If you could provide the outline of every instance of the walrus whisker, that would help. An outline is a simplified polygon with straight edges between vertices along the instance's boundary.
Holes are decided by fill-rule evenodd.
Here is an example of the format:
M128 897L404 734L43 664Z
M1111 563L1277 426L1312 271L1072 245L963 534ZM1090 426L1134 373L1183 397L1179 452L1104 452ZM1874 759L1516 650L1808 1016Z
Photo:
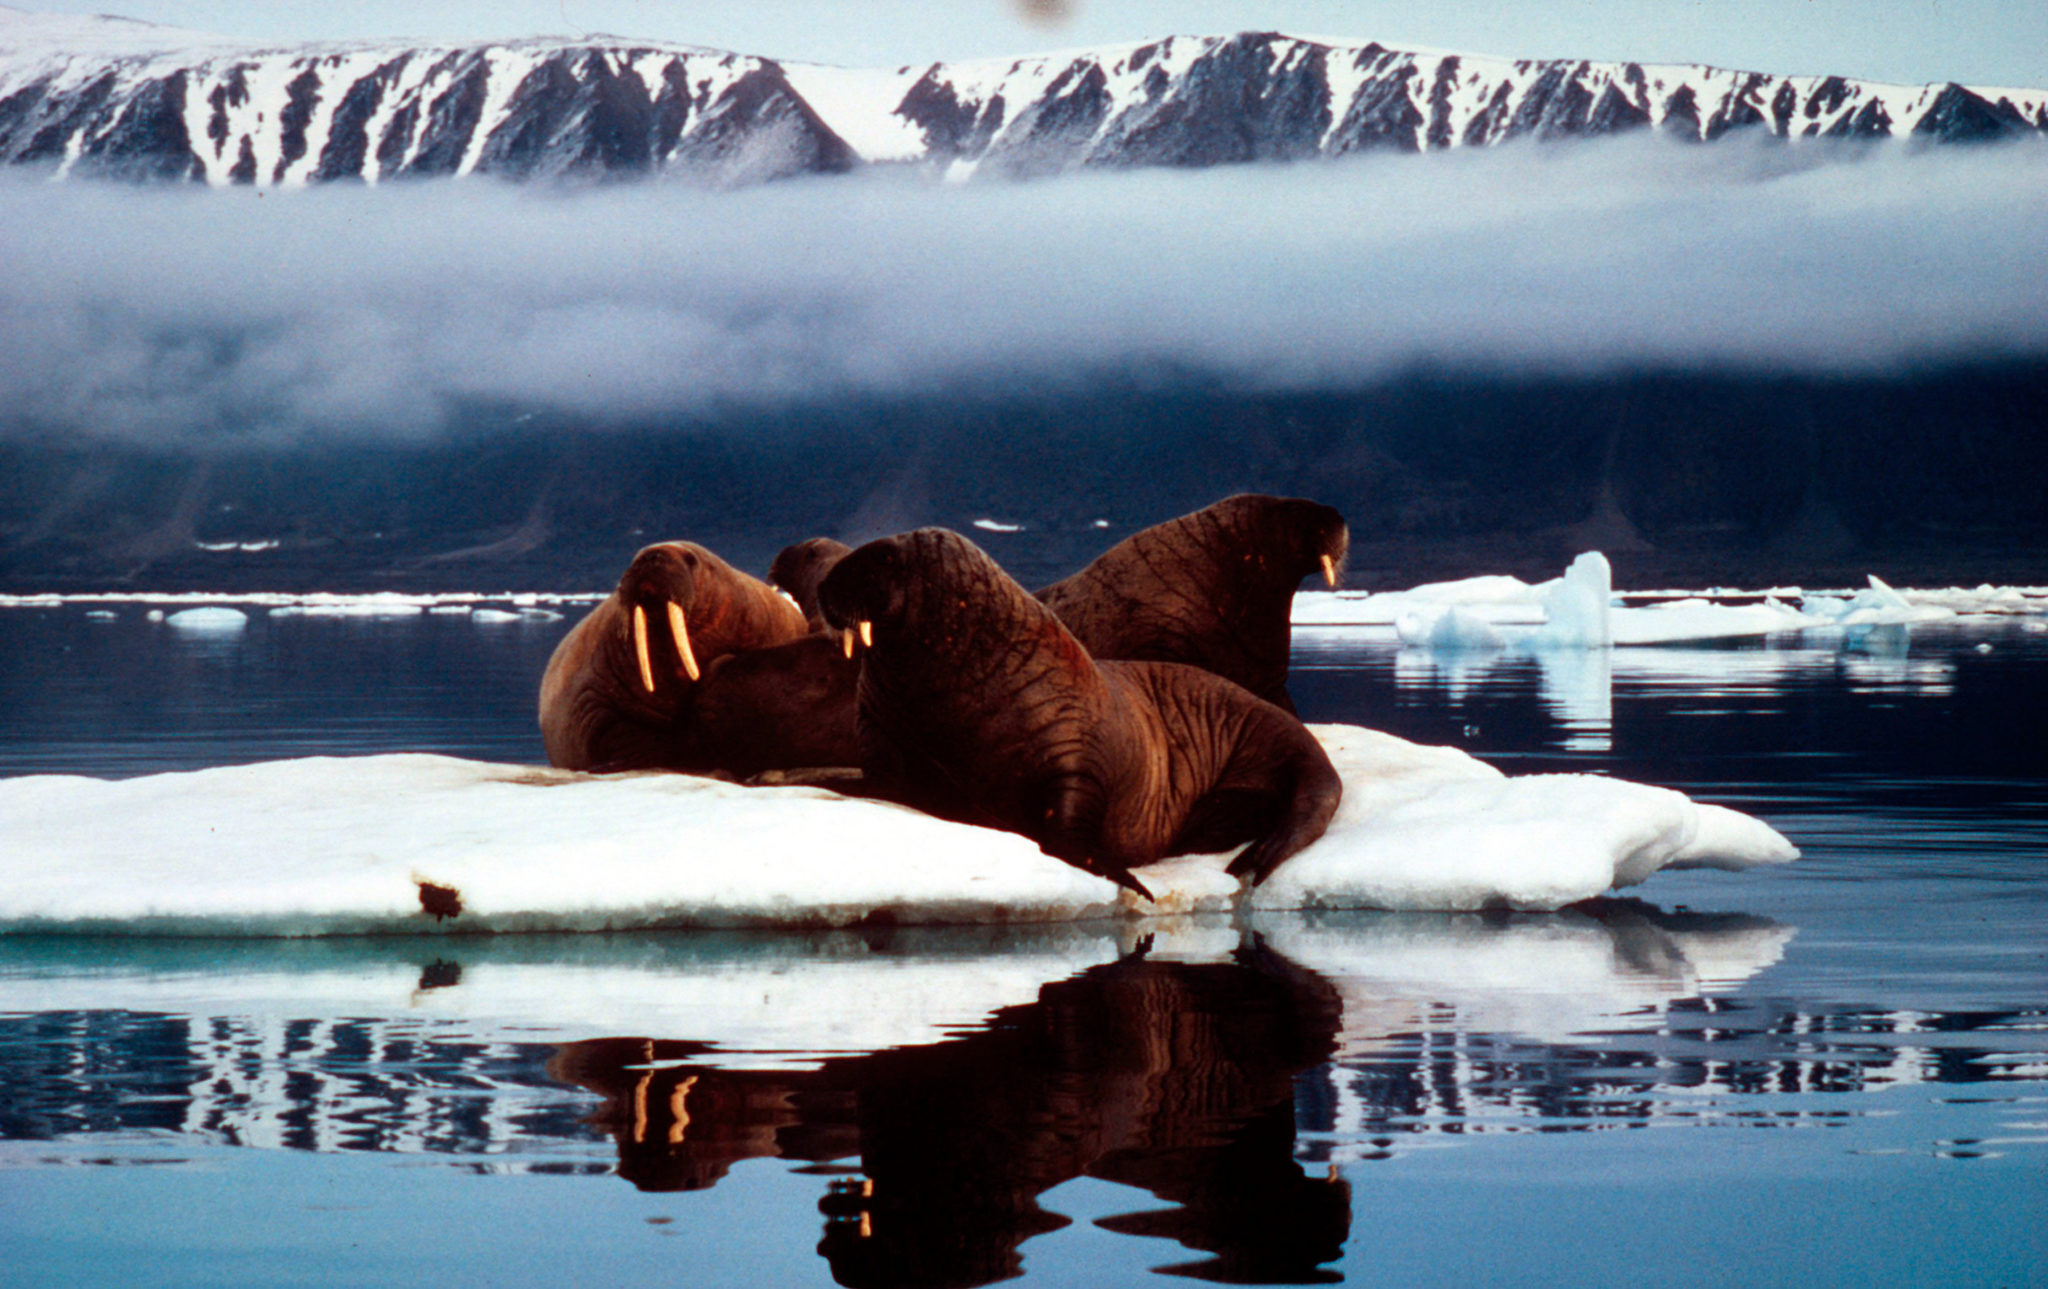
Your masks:
M633 607L632 626L633 640L641 679L648 694L655 692L656 686L648 649L646 618L643 608L637 604Z
M692 682L699 681L701 673L690 643L684 612L676 602L670 600L667 604L667 612L679 659Z

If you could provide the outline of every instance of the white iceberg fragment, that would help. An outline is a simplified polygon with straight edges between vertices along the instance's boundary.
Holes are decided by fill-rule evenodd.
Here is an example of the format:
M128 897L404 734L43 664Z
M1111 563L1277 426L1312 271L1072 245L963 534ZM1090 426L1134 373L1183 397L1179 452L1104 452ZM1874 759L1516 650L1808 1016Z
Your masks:
M247 615L241 610L219 605L181 610L170 614L164 620L166 624L176 630L192 632L234 632L243 630L247 624Z
M1459 606L1451 606L1430 617L1417 613L1402 616L1395 624L1401 643L1442 652L1499 649L1505 646L1505 639L1491 622Z
M1612 592L1611 566L1599 551L1579 554L1561 577L1535 588L1545 612L1545 621L1530 640L1539 647L1593 649L1607 648L1615 642L1610 624Z
M1610 617L1614 645L1644 645L1747 638L1803 630L1816 624L1811 618L1774 597L1766 597L1760 604L1724 605L1697 598L1670 601L1642 607L1614 609Z
M1792 860L1798 852L1766 824L1671 791L1589 776L1510 778L1455 749L1426 747L1353 726L1313 726L1347 784L1344 803L1326 835L1249 893L1224 871L1228 856L1183 856L1139 871L1158 902L1153 905L1041 852L1030 840L812 788L746 787L678 774L598 776L412 754L283 761L108 782L60 775L0 780L0 929L286 935L403 931L609 930L667 926L847 926L864 920L894 923L1019 923L1260 908L1553 909L1674 867L1740 868Z
M1867 588L1851 598L1785 587L1761 594L1757 603L1725 604L1701 596L1662 591L1655 595L1680 597L1636 607L1616 602L1608 560L1599 551L1580 554L1562 577L1533 587L1507 576L1487 576L1378 593L1303 591L1294 598L1291 621L1300 628L1393 628L1404 645L1447 652L1483 647L1485 635L1474 623L1491 629L1502 646L1534 653L1753 638L1791 632L1902 626L1952 619L1964 612L1983 615L2024 613L2042 606L2030 588L1982 586L1973 591L1900 593L1872 574ZM1719 590L1707 594L1724 597L1750 594Z

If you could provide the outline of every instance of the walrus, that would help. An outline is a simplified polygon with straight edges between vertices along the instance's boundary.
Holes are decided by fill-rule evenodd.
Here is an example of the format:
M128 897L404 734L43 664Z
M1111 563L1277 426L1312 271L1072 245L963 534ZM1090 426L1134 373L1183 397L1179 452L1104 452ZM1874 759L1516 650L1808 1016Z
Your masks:
M702 751L686 734L701 681L730 654L796 642L809 632L802 614L787 597L758 579L732 568L704 547L689 542L663 542L638 551L613 593L564 637L550 658L540 689L539 719L550 763L566 769L605 771L642 768L699 769Z
M1036 592L1095 658L1188 663L1229 679L1291 713L1295 710L1286 687L1291 636L1291 601L1302 579L1318 572L1335 588L1348 550L1348 527L1339 511L1311 500L1242 494L1130 535L1076 574Z
M772 771L849 769L860 763L856 729L856 689L860 665L835 634L817 632L787 643L729 654L708 665L686 716L679 720L672 739L676 768L723 772L742 779L755 779Z
M814 537L784 548L777 555L771 565L768 581L791 596L815 630L825 625L817 604L817 588L834 564L853 548L844 543L828 537Z
M848 644L864 646L855 713L865 794L889 798L945 818L1022 833L1052 855L1151 898L1130 870L1176 853L1215 852L1249 841L1228 870L1255 883L1322 834L1341 799L1342 783L1320 745L1292 714L1207 671L1177 663L1096 661L1054 613L1012 580L974 543L950 530L929 528L866 544L841 559L820 585L820 609Z

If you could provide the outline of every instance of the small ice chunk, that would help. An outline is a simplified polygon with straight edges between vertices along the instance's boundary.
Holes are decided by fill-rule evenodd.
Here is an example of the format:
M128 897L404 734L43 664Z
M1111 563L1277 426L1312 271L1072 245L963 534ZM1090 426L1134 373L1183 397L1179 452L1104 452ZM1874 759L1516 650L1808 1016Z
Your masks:
M1405 615L1395 623L1402 644L1442 652L1498 649L1504 647L1505 639L1493 625L1475 614L1455 605L1432 617L1420 613Z
M492 608L480 608L473 611L470 615L472 622L488 624L510 623L522 620L521 613Z
M247 623L247 615L241 610L220 605L181 610L164 619L169 626L182 631L205 632L234 632L243 630Z
M112 621L118 619L119 614L111 610L89 610L84 615L88 620L103 621Z
M1544 648L1607 648L1614 642L1610 619L1612 596L1611 566L1603 554L1588 551L1578 556L1561 577L1536 588L1546 614L1546 623L1532 636L1532 643Z
M972 520L972 526L981 530L998 533L1013 533L1023 531L1026 525L1020 523L1012 523L984 517Z

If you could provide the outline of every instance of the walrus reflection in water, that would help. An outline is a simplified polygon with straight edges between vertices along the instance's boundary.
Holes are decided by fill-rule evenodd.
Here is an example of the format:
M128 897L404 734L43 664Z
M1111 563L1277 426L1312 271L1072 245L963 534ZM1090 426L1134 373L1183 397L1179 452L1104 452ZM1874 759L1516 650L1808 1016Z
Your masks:
M1128 870L1174 854L1219 852L1249 841L1228 870L1255 883L1322 834L1339 803L1343 786L1320 745L1291 714L1206 671L1174 663L1095 661L1049 609L1030 596L973 543L948 529L924 529L864 545L838 562L820 588L821 609L849 645L863 645L857 724L865 791L950 819L1022 833L1050 854L1150 896Z
M1133 534L1074 575L1036 592L1095 658L1188 663L1220 675L1292 713L1294 709L1286 687L1290 648L1292 599L1303 578L1319 574L1334 588L1348 552L1348 527L1338 510L1310 500L1243 494Z
M690 727L700 684L731 654L796 642L809 632L801 612L784 595L692 542L665 542L640 550L621 578L617 589L565 636L551 656L540 690L539 718L550 762L561 768L585 770L728 768L704 763L707 751Z
M1138 1187L1178 1207L1106 1218L1097 1224L1119 1233L1171 1238L1212 1258L1173 1270L1202 1278L1247 1283L1335 1281L1322 1265L1341 1256L1352 1218L1348 1183L1305 1171L1295 1157L1295 1079L1332 1055L1342 1004L1330 982L1258 946L1230 962L1184 965L1127 958L1042 987L1036 1002L1000 1011L974 1033L935 1044L823 1060L816 1070L725 1070L702 1044L621 1038L569 1044L550 1062L549 1074L605 1097L591 1120L615 1137L620 1175L644 1191L702 1189L746 1158L858 1163L861 1175L831 1182L819 1205L827 1220L819 1248L840 1284L854 1286L971 1286L1016 1276L1023 1241L1069 1222L1039 1206L1038 1195L1080 1175Z

